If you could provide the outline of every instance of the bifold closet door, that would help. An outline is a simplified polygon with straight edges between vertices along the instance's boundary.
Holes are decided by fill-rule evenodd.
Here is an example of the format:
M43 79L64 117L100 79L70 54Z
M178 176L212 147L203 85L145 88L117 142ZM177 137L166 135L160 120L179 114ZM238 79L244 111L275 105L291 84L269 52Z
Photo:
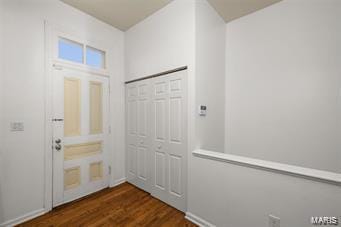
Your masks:
M187 171L187 82L187 71L179 71L165 76L157 77L152 79L152 109L151 113L152 157L152 195L157 198L165 202L182 211L186 210Z
M151 141L150 124L150 103L151 99L150 95L151 91L149 80L132 83L127 85L126 91L127 103L127 169L127 181L150 193L151 181L150 163L151 157L150 147Z

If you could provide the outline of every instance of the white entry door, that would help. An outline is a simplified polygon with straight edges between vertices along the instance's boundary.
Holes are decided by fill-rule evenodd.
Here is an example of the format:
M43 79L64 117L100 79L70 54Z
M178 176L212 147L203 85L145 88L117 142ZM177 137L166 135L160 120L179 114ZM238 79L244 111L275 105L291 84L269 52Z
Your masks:
M127 166L127 181L150 193L151 183L151 170L150 166L151 152L150 148L151 144L150 113L151 112L150 107L151 96L150 80L145 80L126 85L126 94L127 104L126 108L127 118Z
M53 78L53 207L71 201L109 186L108 185L109 173L109 168L107 160L108 149L109 115L109 87L108 78L65 68L60 69L54 69Z
M152 79L152 111L151 116L152 122L151 124L152 138L152 195L157 198L165 202L182 211L186 211L187 172L187 71L180 71L168 75L159 77Z

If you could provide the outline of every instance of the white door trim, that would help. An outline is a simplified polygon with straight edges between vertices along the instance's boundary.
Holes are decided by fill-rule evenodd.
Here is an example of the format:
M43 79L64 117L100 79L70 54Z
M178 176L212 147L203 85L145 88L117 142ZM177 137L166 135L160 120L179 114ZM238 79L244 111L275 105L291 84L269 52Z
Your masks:
M56 64L61 67L73 68L93 74L100 75L109 78L109 104L108 108L109 114L110 117L110 106L111 102L110 97L110 81L111 79L108 72L105 70L94 70L87 67L81 67L76 64L68 63L55 59L55 49L52 43L56 40L55 38L55 34L60 34L59 30L54 26L45 20L44 22L44 26L45 64L44 70L45 78L44 76L45 92L45 98L44 102L45 106L45 131L44 146L45 150L44 155L45 155L44 160L45 160L44 167L44 213L48 212L52 210L53 192L53 152L52 148L53 128L52 120L53 114L53 104L52 100L53 96L52 88L53 86L52 82L53 70L54 65ZM92 45L94 42L84 40L80 40L76 38L75 41L83 42L86 44L90 43L92 47L97 47L97 45ZM114 184L116 182L112 182L112 171L109 175L109 186ZM107 54L109 49L100 45L102 50L106 51ZM68 36L75 37L63 32L62 34ZM111 169L113 169L112 163L110 160ZM108 152L108 156L110 156L110 152Z
M46 213L52 209L52 204L53 176L52 178L53 171L53 167L52 144L52 138L53 133L52 126L52 67L51 48L51 44L53 28L49 25L47 21L44 22L45 34L45 164L44 168L45 174L45 179L44 186L45 184L44 192L45 190L44 207Z

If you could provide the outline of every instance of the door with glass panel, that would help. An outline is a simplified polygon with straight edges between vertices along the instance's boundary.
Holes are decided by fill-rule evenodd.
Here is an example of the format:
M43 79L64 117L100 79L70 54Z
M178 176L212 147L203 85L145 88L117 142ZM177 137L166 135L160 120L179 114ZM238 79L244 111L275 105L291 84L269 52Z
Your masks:
M53 207L73 200L107 187L109 178L109 168L107 160L108 149L109 115L109 82L107 77L82 72L65 68L54 68L53 71Z

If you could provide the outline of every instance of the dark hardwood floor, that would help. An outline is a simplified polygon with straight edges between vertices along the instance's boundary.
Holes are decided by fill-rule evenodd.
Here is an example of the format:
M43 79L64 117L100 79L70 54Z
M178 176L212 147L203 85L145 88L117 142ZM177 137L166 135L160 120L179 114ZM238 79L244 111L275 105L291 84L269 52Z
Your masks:
M185 219L183 213L151 196L145 192L128 183L124 183L114 188L105 189L90 195L80 200L69 203L56 208L46 214L24 223L18 226L149 226L186 226L190 227L197 226Z

